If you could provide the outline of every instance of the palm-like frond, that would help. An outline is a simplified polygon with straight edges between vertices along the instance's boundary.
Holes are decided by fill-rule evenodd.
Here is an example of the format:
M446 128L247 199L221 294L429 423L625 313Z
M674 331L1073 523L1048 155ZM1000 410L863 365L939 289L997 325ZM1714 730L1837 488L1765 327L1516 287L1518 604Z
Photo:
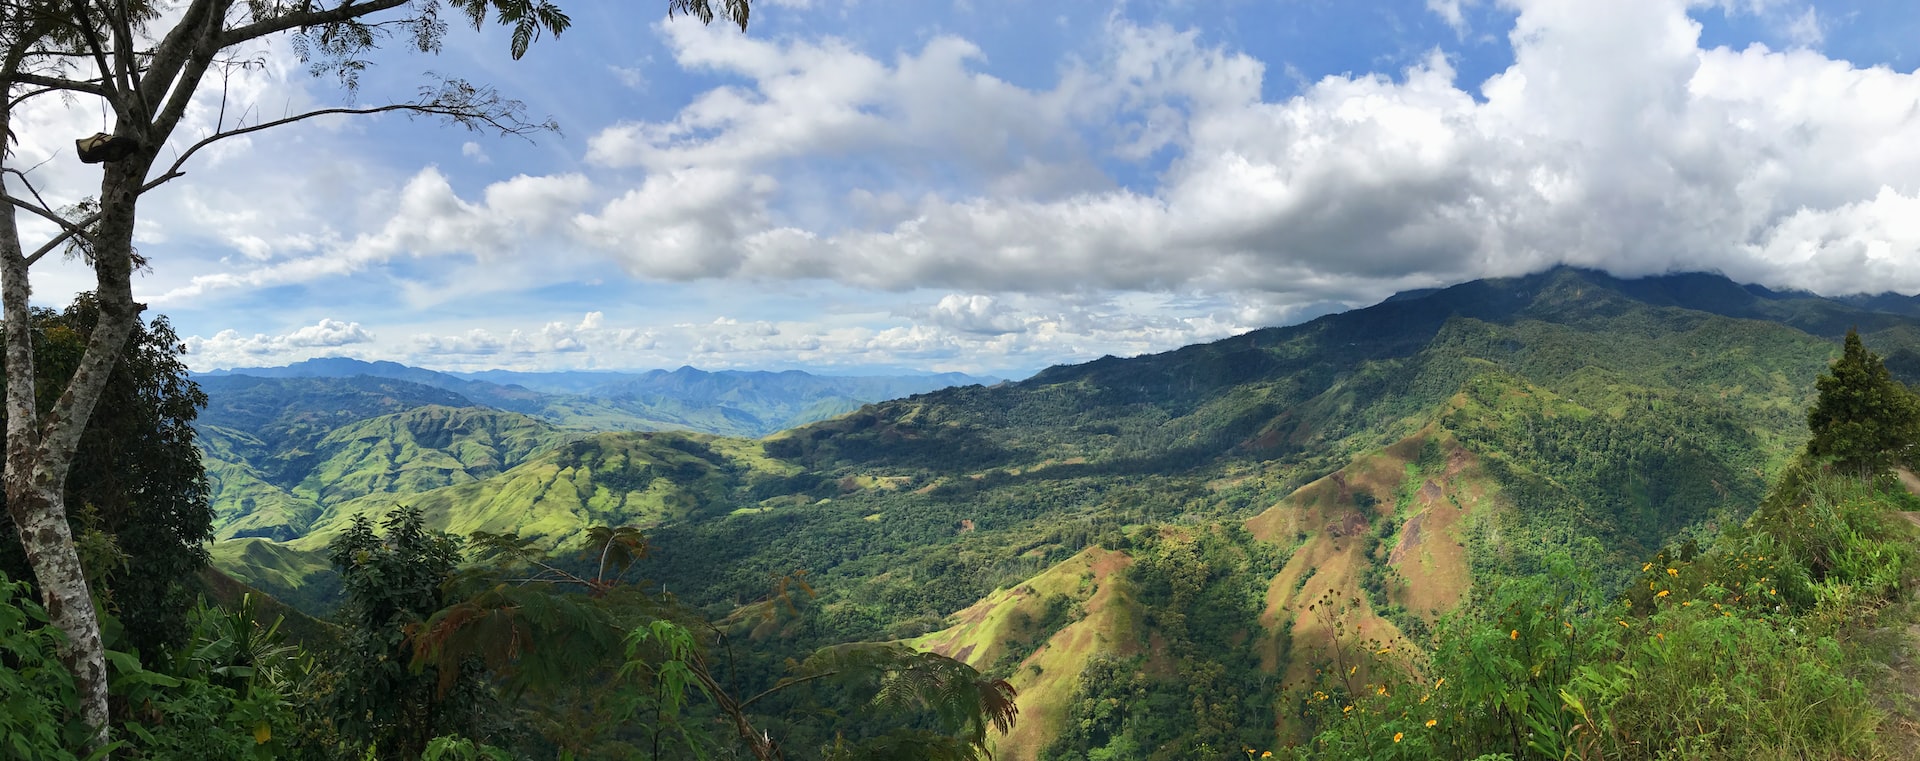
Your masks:
M963 662L932 652L921 652L897 643L856 643L822 648L796 667L796 674L775 688L825 678L853 688L872 689L870 705L883 710L925 709L933 713L942 729L961 737L969 748L984 754L989 727L1003 734L1011 730L1018 715L1015 689L1005 680L990 678Z
M692 16L705 24L710 24L717 15L735 24L743 31L747 28L750 12L750 0L718 0L669 0L669 16L685 13Z

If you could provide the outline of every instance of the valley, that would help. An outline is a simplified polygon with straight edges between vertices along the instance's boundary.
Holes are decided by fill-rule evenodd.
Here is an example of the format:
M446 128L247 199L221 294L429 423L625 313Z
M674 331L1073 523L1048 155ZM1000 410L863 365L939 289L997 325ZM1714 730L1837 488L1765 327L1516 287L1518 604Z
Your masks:
M314 614L326 614L340 593L324 550L354 518L410 504L434 530L512 534L553 552L582 548L589 527L631 525L645 530L651 554L634 568L652 589L724 620L765 599L778 580L802 573L812 593L795 601L792 617L748 628L777 655L851 641L899 641L954 657L1014 685L1021 717L1013 734L994 740L999 759L1080 759L1101 748L1262 748L1312 730L1293 700L1348 643L1373 642L1383 652L1424 650L1448 615L1500 583L1573 563L1603 591L1628 588L1643 560L1682 546L1705 546L1756 511L1807 438L1805 412L1843 334L1854 327L1902 381L1920 381L1920 299L1832 299L1740 285L1714 274L1621 279L1589 270L1563 269L1400 296L1371 307L1159 354L1050 368L1021 382L951 386L855 406L801 399L754 408L752 429L734 412L642 418L634 411L675 407L524 383L484 391L387 367L380 376L202 377L211 401L199 424L216 510L215 567ZM745 667L753 684L777 679L777 657ZM596 430L616 406L624 422Z

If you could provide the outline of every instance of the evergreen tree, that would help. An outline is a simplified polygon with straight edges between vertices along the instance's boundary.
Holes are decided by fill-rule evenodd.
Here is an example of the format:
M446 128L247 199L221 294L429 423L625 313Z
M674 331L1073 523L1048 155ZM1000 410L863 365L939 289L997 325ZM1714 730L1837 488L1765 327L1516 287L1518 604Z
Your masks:
M1866 349L1856 331L1848 331L1843 356L1831 364L1829 372L1816 379L1819 396L1807 415L1812 436L1807 445L1807 455L1831 462L1836 468L1869 476L1883 472L1909 456L1920 437L1920 399L1893 378L1878 355Z

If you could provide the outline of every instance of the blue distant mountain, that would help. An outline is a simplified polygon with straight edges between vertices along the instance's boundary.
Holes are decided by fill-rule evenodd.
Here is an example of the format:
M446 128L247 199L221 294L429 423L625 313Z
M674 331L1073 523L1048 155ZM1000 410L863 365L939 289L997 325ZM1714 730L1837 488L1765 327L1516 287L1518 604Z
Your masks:
M830 376L797 371L705 371L689 367L641 372L572 371L564 372L522 372L498 370L467 373L447 373L390 362L335 357L312 359L281 367L240 368L195 374L214 399L214 410L223 407L218 397L224 390L244 388L253 397L281 388L295 397L313 394L326 385L325 380L370 377L415 384L456 394L474 404L525 414L561 427L583 430L651 430L682 429L714 434L757 437L850 412L868 404L956 386L997 384L1002 379L957 373L877 376ZM260 385L229 380L238 378L303 379L305 383Z

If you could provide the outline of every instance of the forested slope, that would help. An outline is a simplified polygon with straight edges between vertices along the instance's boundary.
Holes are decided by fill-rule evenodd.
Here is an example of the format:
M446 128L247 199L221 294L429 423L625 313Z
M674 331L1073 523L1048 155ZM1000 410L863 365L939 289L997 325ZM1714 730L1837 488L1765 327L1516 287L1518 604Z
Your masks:
M645 525L653 552L636 570L680 599L722 618L799 570L817 594L780 626L753 630L782 653L853 640L905 639L964 659L1019 686L1026 723L1001 749L1009 758L1080 758L1096 749L1131 746L1152 757L1182 757L1173 749L1254 747L1292 729L1274 707L1312 672L1334 641L1423 638L1485 579L1526 578L1567 562L1592 571L1601 590L1629 584L1642 559L1691 541L1700 546L1753 512L1806 438L1805 411L1844 331L1855 325L1901 378L1919 380L1903 358L1920 356L1920 322L1904 299L1830 299L1743 286L1705 274L1628 281L1567 268L1401 296L1373 307L1156 355L1052 368L1020 383L952 388L891 401L758 441L672 435L601 436L574 442L475 480L407 494L397 474L365 481L367 493L319 511L291 542L215 552L235 575L259 585L322 583L313 558L344 519L405 501L423 507L434 528L521 532L548 547L569 547L590 525ZM742 671L750 685L780 673L774 656Z

